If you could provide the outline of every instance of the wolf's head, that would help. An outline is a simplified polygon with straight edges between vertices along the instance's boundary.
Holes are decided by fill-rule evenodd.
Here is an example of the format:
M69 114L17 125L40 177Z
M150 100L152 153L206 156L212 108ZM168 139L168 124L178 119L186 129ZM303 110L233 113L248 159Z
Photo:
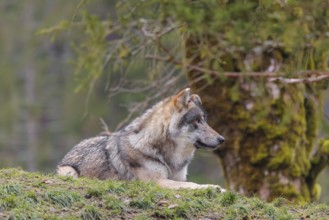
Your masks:
M203 109L201 100L199 96L195 94L190 95L190 89L188 88L181 91L172 97L173 104L175 109L171 120L169 129L173 139L181 143L191 145L191 144L198 148L216 149L225 139L207 124L207 115L204 109Z

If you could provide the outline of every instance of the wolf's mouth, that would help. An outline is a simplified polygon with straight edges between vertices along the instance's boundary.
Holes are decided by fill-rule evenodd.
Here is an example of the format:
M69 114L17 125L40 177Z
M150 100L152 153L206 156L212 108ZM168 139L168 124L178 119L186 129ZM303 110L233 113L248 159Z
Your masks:
M197 140L194 145L195 145L196 148L200 149L201 148L205 148L214 149L218 147L220 145L209 145L204 143L199 140Z

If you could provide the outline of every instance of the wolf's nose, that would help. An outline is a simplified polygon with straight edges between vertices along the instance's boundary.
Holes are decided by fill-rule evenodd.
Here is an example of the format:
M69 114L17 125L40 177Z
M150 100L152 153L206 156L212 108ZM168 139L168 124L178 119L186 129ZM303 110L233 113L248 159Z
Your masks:
M222 144L225 140L225 138L223 137L219 137L218 140L219 144Z

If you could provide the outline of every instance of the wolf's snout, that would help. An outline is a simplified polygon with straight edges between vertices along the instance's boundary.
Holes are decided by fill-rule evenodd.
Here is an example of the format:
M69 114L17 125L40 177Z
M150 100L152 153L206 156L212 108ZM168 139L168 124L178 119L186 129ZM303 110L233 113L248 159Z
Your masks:
M222 144L225 140L225 138L221 136L217 138L219 144Z

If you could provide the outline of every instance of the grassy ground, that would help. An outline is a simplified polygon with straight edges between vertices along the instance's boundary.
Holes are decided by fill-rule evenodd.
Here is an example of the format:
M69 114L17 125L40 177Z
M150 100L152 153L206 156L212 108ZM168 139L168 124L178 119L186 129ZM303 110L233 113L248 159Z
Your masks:
M256 198L246 198L233 192L219 193L216 189L194 190L168 190L159 188L155 185L138 182L100 181L81 178L75 179L37 173L30 173L17 169L1 169L0 174L0 219L329 219L329 206L322 204L314 204L292 205L281 197L271 203L266 203Z

